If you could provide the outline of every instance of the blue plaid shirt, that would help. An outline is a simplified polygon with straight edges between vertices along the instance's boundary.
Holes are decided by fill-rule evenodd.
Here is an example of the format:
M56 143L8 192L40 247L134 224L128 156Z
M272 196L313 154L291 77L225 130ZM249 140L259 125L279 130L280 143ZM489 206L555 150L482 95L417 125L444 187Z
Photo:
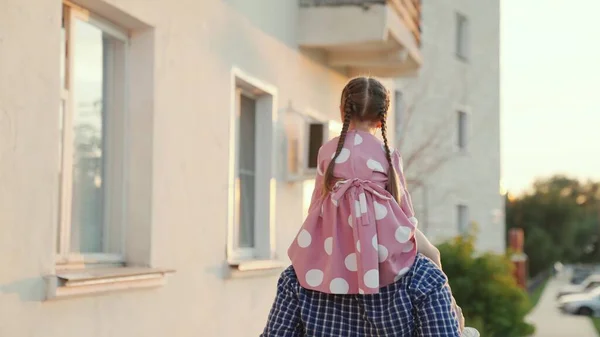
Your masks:
M411 270L397 282L381 289L380 294L370 295L340 295L320 293L302 288L292 267L284 271L279 279L276 298L268 318L267 325L261 337L420 337L460 337L458 321L452 306L451 294L447 284L446 276L427 258L419 254Z

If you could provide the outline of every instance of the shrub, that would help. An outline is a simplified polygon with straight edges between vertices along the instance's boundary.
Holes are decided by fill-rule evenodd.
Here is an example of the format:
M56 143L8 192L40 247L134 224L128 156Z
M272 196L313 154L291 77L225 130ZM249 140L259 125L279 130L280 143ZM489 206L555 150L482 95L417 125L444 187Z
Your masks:
M533 326L524 321L530 305L526 292L519 288L513 277L513 265L507 256L489 253L476 256L474 250L474 236L459 237L438 247L441 253L444 270L448 277L454 295L458 304L463 310L467 326L472 326L480 330L482 336L491 337L519 337L531 335L535 330Z

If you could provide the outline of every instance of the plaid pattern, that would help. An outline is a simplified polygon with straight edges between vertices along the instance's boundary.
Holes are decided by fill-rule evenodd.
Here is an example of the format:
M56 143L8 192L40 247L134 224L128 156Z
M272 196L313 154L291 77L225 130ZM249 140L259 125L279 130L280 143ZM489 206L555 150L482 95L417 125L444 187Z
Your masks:
M428 258L418 255L412 269L399 281L381 289L380 294L368 295L340 295L320 293L302 288L292 267L284 271L279 279L276 298L268 318L267 325L261 337L419 337L460 337L457 318L452 308L451 294L445 276Z

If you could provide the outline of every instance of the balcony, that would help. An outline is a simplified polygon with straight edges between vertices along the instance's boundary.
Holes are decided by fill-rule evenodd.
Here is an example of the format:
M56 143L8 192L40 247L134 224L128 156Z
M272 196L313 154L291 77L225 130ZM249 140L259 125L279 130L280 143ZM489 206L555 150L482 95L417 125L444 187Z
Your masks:
M421 41L420 22L421 0L299 0L300 5L299 24L299 44L301 48L319 50L326 53L328 65L333 68L346 70L350 76L365 74L387 78L413 75L421 65L420 45Z

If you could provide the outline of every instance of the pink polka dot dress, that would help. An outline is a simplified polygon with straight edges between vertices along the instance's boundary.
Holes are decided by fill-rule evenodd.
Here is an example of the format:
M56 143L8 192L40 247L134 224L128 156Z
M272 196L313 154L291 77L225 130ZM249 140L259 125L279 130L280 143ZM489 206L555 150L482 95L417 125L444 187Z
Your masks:
M417 224L403 174L400 154L395 150L392 154L392 162L400 178L401 204L397 203L385 188L388 179L387 174L389 166L381 141L371 133L353 130L348 132L343 149L336 160L334 175L339 179L332 192L323 197L323 176L337 148L338 138L331 140L320 149L318 157L318 170L315 187L307 218L288 251L293 266L301 285L305 288L325 293L340 294L376 294L381 288L398 280L409 270L416 258L417 250L414 234Z

